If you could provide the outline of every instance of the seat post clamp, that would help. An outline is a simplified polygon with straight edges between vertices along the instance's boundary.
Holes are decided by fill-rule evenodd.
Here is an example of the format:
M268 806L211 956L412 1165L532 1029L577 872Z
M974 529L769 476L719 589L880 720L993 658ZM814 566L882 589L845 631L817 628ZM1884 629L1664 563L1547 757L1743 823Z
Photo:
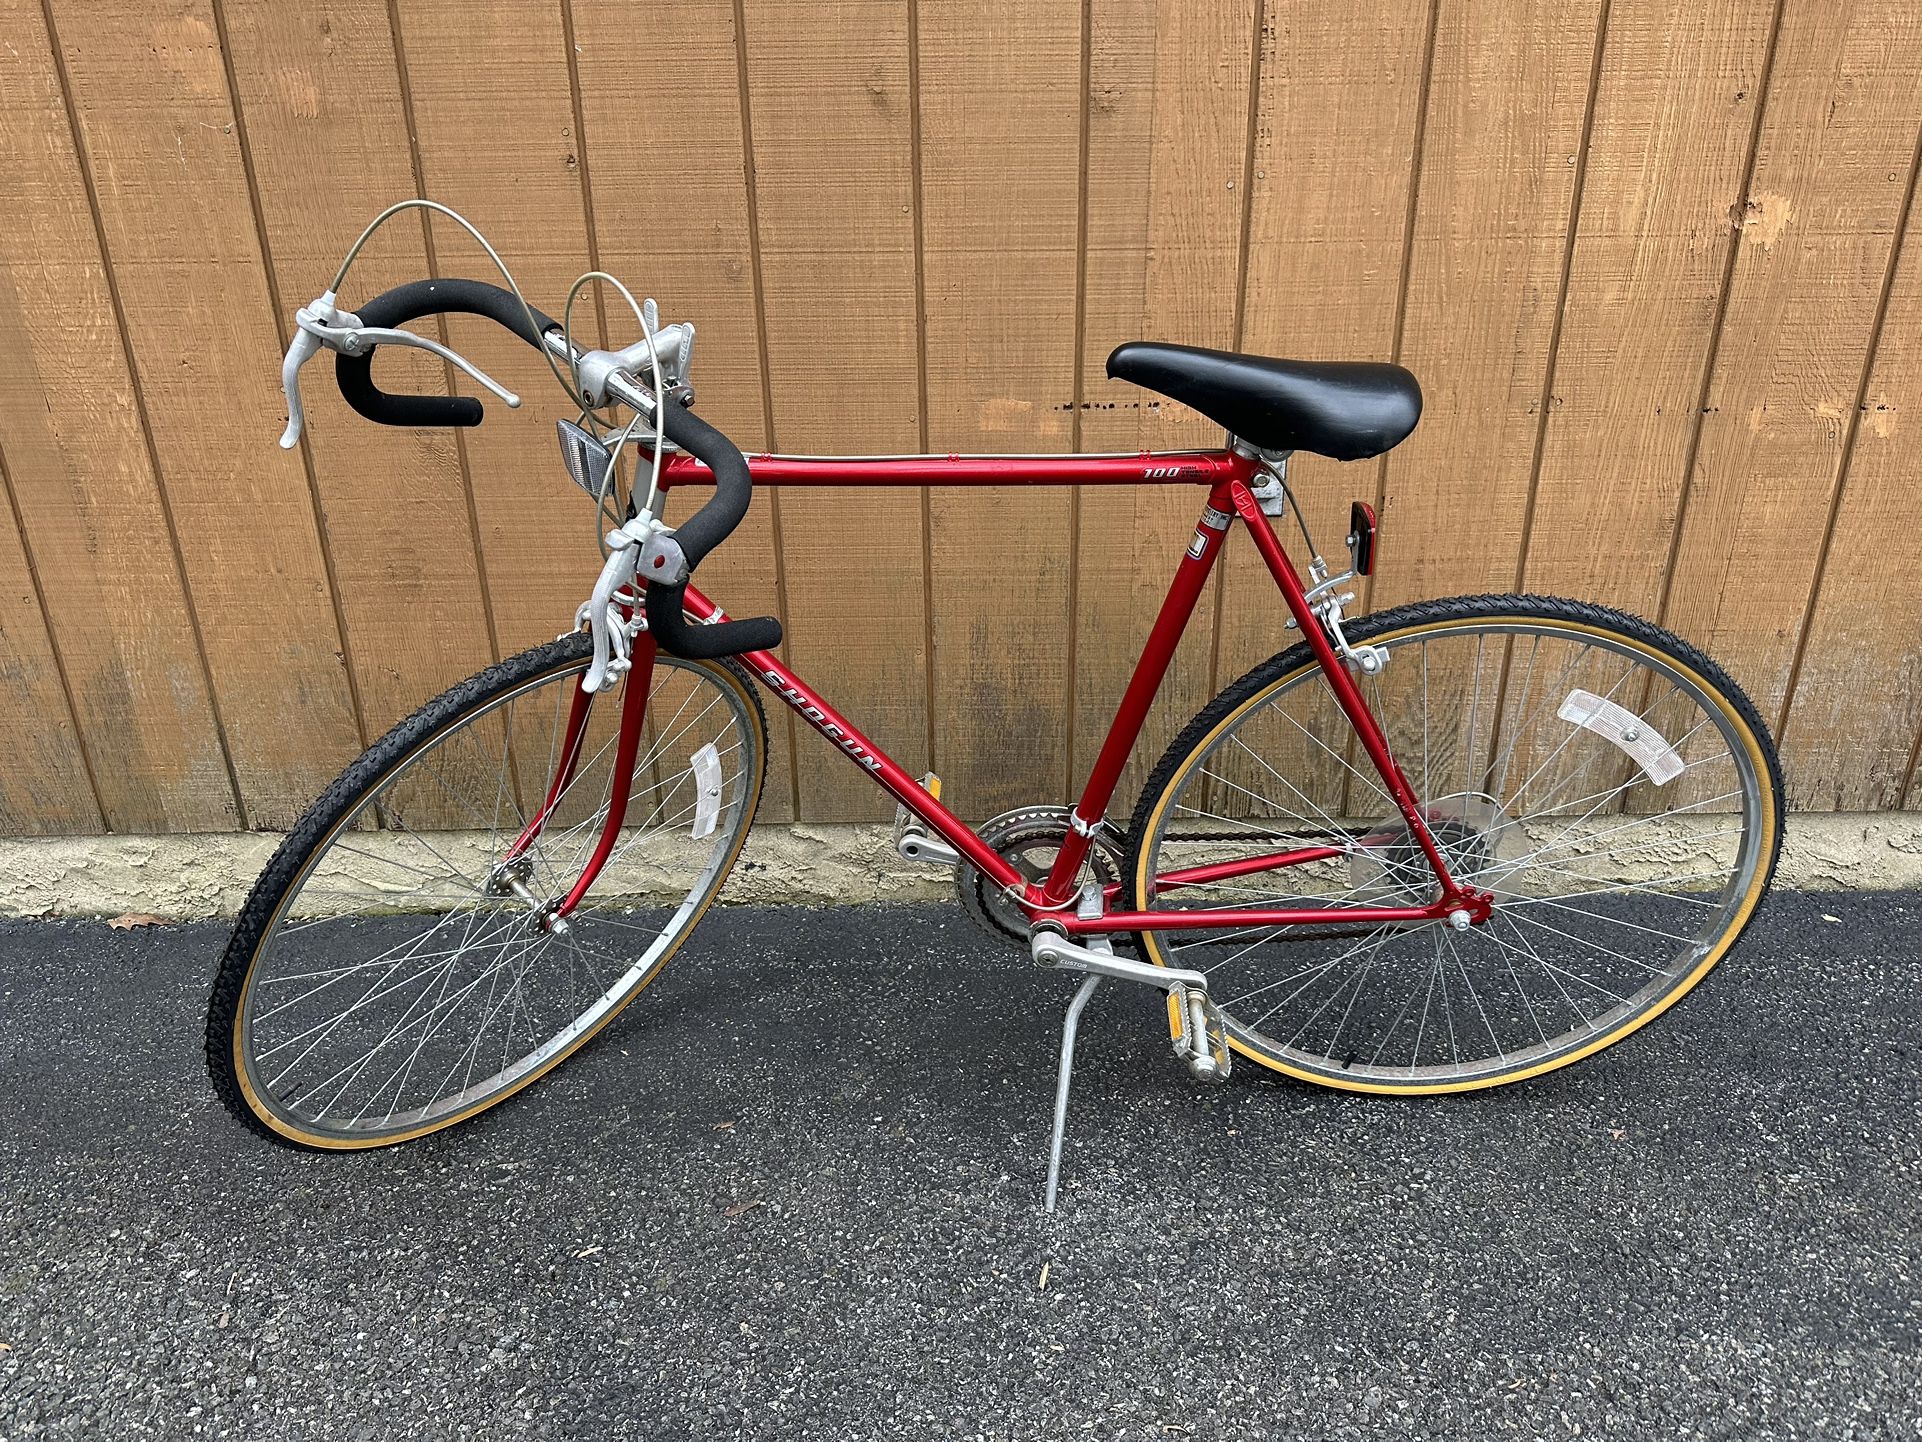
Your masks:
M1286 514L1287 502L1286 476L1288 459L1293 451L1258 451L1257 454L1263 465L1264 475L1257 483L1248 487L1263 514L1271 518L1278 518Z

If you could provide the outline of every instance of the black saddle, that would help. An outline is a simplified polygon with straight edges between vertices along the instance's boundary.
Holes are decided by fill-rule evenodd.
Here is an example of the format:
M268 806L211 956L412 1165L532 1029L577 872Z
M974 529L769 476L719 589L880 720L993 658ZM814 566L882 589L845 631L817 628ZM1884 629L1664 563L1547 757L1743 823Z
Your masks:
M1366 459L1387 451L1409 435L1419 420L1423 401L1415 376L1398 365L1370 362L1301 362L1150 342L1132 342L1116 348L1107 361L1107 373L1179 401L1224 426L1234 436L1264 450L1303 450L1340 460Z

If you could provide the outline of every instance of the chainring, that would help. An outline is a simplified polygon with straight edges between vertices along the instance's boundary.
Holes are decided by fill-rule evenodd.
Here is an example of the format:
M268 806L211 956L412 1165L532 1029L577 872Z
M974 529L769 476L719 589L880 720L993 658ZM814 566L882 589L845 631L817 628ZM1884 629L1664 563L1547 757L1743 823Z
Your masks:
M1070 829L1070 809L1057 806L1036 806L1014 809L990 820L979 829L980 838L1028 881L1045 879ZM962 907L978 926L1001 941L1025 948L1029 939L1029 923L1023 911L996 883L965 862L956 869L956 885ZM1109 884L1119 881L1125 841L1104 825L1092 839L1082 878Z

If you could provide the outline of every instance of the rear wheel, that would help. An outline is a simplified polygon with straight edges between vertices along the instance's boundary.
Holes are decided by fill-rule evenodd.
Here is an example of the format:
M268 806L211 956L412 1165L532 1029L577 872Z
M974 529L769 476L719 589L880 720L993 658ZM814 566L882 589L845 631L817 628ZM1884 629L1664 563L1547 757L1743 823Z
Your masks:
M733 662L693 662L662 655L651 674L625 684L652 684L625 824L612 857L562 932L541 926L532 905L564 897L595 847L608 809L622 691L593 698L576 772L538 838L516 863L504 864L554 776L576 687L591 658L591 638L579 633L493 666L432 701L365 752L296 825L255 886L224 955L209 1007L207 1049L214 1085L234 1115L275 1140L318 1149L362 1148L405 1141L472 1117L551 1070L599 1032L667 963L722 886L750 827L765 771L765 721L748 676Z
M1423 808L1424 819L1458 882L1495 895L1492 918L1460 932L1442 923L1367 925L1343 921L1353 907L1426 905L1440 894L1432 869L1359 745L1305 643L1255 668L1202 711L1163 757L1137 806L1125 876L1137 910L1293 907L1326 911L1326 925L1141 933L1142 954L1160 964L1205 970L1236 1050L1264 1065L1316 1083L1367 1091L1436 1092L1500 1085L1565 1065L1627 1036L1685 995L1736 942L1768 886L1781 837L1781 780L1773 746L1750 701L1710 659L1670 634L1623 612L1535 596L1492 596L1420 603L1349 623L1349 640L1382 647L1389 659L1378 675L1353 674ZM1339 856L1198 885L1156 888L1156 876L1186 867L1331 845Z

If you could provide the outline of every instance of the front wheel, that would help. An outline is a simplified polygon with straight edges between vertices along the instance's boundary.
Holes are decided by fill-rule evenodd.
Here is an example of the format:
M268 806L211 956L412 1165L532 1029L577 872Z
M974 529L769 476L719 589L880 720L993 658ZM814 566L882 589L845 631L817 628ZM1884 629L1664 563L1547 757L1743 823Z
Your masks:
M1683 997L1728 952L1752 917L1772 874L1782 834L1782 785L1773 743L1749 699L1713 661L1673 635L1618 610L1535 596L1484 596L1409 605L1348 624L1350 642L1381 647L1387 662L1376 674L1352 673L1420 803L1423 819L1458 882L1494 896L1491 918L1461 931L1442 923L1370 925L1344 921L1344 910L1431 904L1440 889L1418 841L1385 790L1304 643L1258 666L1203 709L1153 771L1134 816L1124 881L1136 910L1279 908L1325 910L1326 924L1280 928L1183 930L1139 934L1141 953L1158 964L1204 970L1237 1052L1304 1080L1355 1090L1410 1093L1458 1091L1513 1082L1571 1063L1629 1035ZM1321 860L1196 885L1157 886L1157 877L1189 867L1301 849L1336 850Z
M274 1140L317 1149L354 1149L402 1142L470 1118L535 1080L579 1049L660 972L720 889L746 837L765 776L765 721L748 676L737 664L659 657L652 673L634 672L623 685L651 685L624 828L608 862L563 931L542 926L539 911L570 890L603 831L613 779L622 690L591 699L573 773L532 845L516 847L560 767L570 709L593 652L589 636L579 633L504 661L453 688L392 729L345 772L289 833L245 903L217 975L208 1013L207 1055L214 1086L235 1116Z

